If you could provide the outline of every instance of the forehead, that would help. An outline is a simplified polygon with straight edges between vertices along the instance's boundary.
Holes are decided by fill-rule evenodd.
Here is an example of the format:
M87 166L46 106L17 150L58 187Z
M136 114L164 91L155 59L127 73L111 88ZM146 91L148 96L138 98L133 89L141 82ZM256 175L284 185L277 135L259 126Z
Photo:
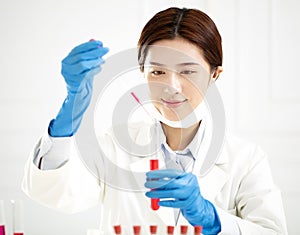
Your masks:
M180 38L169 40L161 40L154 43L153 45L149 46L145 63L147 64L155 62L156 63L166 65L172 67L176 65L186 65L197 64L203 67L209 71L209 64L205 60L202 53L201 49L195 45L184 39Z

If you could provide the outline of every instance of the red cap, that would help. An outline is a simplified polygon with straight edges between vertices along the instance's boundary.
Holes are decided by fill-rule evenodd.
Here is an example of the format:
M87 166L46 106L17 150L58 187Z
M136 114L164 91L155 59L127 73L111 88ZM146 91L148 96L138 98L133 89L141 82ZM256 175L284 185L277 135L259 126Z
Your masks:
M114 228L115 234L121 234L121 225L115 225Z
M134 226L133 227L134 235L140 235L141 226L136 225Z
M194 226L194 234L196 235L200 235L202 232L202 226Z
M158 159L151 159L150 162L150 170L155 170L159 168L159 163Z
M158 210L160 207L158 203L159 203L160 199L152 198L151 201L151 206L152 210Z
M157 226L155 225L150 225L150 233L152 234L156 234L157 232Z
M167 226L167 234L169 235L174 233L174 226Z
M187 234L188 228L188 226L186 225L181 225L180 228L180 233L183 235L183 234Z

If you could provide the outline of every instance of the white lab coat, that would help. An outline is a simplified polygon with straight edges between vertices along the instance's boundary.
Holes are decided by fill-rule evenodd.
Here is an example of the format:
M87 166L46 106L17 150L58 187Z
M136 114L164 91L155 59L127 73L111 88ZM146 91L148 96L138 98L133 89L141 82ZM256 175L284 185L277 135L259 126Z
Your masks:
M158 211L151 211L150 206L150 200L141 192L130 192L111 187L102 180L97 179L82 163L77 149L74 142L74 137L64 138L50 138L46 133L34 148L26 165L22 189L27 195L46 206L70 213L74 213L95 205L101 201L103 214L100 225L101 229L107 234L112 233L112 225L121 224L128 233L132 225L139 224L147 231L150 224L156 224L161 228L174 224L173 209L161 207ZM232 234L231 227L237 226L241 234L257 235L278 234L287 234L285 219L280 192L276 187L273 182L267 158L264 152L257 146L232 136L226 135L221 153L209 172L203 176L199 176L199 171L202 163L201 156L205 156L210 141L204 136L194 167L193 172L197 176L202 195L216 206L222 225L222 234ZM149 157L138 158L124 151L115 143L113 134L108 133L100 140L106 154L117 164L123 168L133 172L145 172L149 170ZM40 170L33 162L34 157L47 155L49 157L58 158L63 155L70 159L58 169L48 170ZM135 141L148 143L148 126L138 125L132 127L130 131ZM106 172L106 177L111 177L115 179L126 180L117 170L113 172ZM146 179L139 176L133 184L142 186ZM178 224L188 224L184 217L180 215ZM163 156L159 154L160 162L163 162Z

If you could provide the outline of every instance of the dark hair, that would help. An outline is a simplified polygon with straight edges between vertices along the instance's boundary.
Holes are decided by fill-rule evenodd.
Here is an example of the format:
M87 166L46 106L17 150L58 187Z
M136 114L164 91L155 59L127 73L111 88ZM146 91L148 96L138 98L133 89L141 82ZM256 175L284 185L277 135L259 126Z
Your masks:
M191 9L172 7L156 13L147 23L142 30L138 44L139 48L138 53L138 59L141 71L144 71L144 65L149 45L151 45L157 41L165 39L173 39L177 37L180 37L185 39L197 46L202 50L204 58L209 63L211 71L222 64L222 39L215 24L209 16L203 12L197 9Z

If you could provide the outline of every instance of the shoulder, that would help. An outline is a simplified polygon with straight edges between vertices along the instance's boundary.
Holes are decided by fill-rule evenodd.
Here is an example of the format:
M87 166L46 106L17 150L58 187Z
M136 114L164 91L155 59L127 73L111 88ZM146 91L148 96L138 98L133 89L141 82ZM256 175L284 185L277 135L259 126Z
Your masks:
M235 152L242 153L252 151L259 146L253 142L240 137L231 133L226 133L224 140L224 149L231 152Z
M257 144L253 142L240 137L231 133L226 133L223 146L222 153L223 154L228 158L229 162L234 162L237 164L247 166L250 168L252 167L259 162L267 159L267 155L265 151Z

